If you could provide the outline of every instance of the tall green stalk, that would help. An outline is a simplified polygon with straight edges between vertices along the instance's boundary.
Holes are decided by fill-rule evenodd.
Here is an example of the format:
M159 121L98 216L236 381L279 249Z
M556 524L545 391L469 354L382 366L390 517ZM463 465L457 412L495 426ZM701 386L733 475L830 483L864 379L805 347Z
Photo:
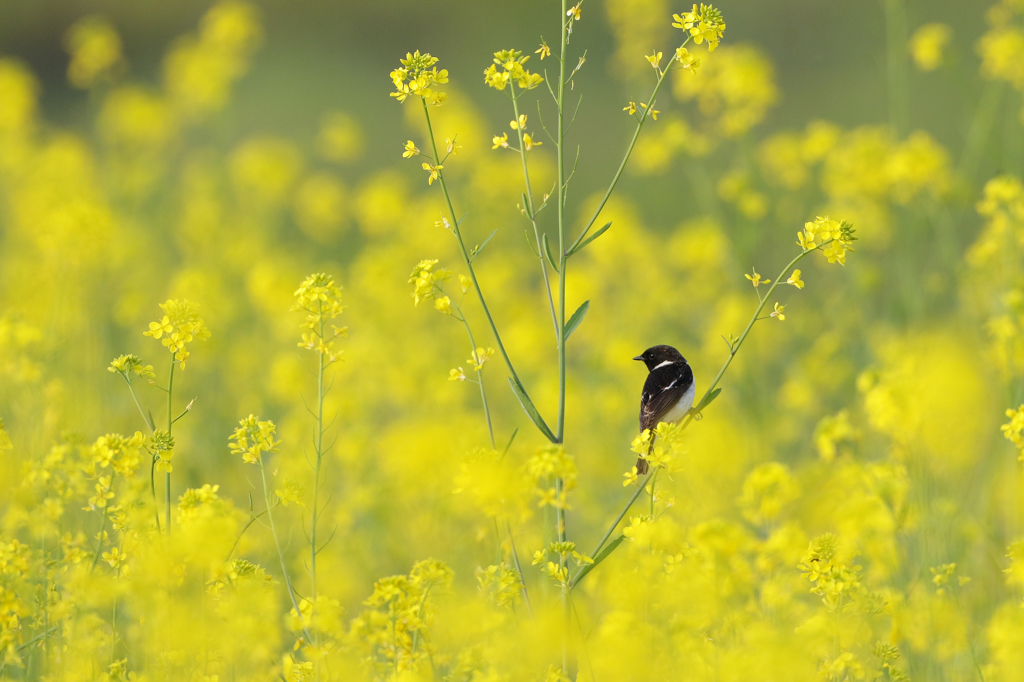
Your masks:
M557 443L564 444L566 377L565 314L566 274L565 211L564 116L566 56L568 44L568 31L570 23L567 19L567 0L561 0L560 25L559 78L557 92L557 122L556 145L557 171L557 221L559 252L558 285L558 320L556 333L558 341L558 412L555 436ZM565 624L563 635L563 649L562 672L567 675L569 667L569 588L567 584L562 584L561 595ZM562 498L564 486L561 476L556 478L556 495L557 533L559 542L565 542L567 538L565 510ZM568 556L562 554L561 569L568 570Z

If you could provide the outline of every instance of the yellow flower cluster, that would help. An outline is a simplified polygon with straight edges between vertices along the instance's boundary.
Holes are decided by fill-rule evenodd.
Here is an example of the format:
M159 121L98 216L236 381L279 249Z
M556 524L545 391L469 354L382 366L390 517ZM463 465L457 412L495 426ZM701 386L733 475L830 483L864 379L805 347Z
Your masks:
M413 285L412 295L416 305L423 300L437 299L436 303L440 301L448 301L436 307L442 312L448 313L450 301L444 294L441 284L450 280L452 272L444 269L433 270L438 260L423 259L415 265L407 282Z
M690 12L685 12L681 14L674 14L672 26L688 32L695 44L701 44L707 40L709 52L715 50L726 28L720 11L712 6L701 3L699 7L695 4Z
M344 351L334 349L335 340L347 334L347 327L339 327L328 322L341 316L346 307L341 304L341 290L332 277L324 273L316 273L307 277L294 293L296 301L290 310L306 312L306 318L300 326L303 331L299 347L316 351L330 363L336 361Z
M269 453L274 452L281 441L275 440L276 426L271 420L259 420L255 415L251 415L241 420L231 436L229 446L232 454L241 455L244 463L260 463L264 452Z
M143 335L158 339L172 354L183 370L189 353L185 345L193 340L206 340L211 334L206 327L203 319L199 317L197 305L187 300L169 299L159 306L165 313L160 321L150 323L148 331L143 332Z
M836 221L826 217L818 217L813 221L806 222L803 230L798 235L798 243L804 251L820 248L830 264L838 261L841 265L845 265L846 252L854 250L851 245L857 239L853 235L854 231L850 223Z
M485 82L488 86L498 90L504 90L510 82L515 83L523 90L530 90L541 84L544 79L538 74L530 72L523 67L530 57L517 50L502 50L494 53L493 63L484 71Z
M440 106L447 98L447 94L433 88L438 85L442 85L448 83L448 71L443 69L439 70L435 65L439 60L428 53L421 54L418 50L414 53L407 53L406 59L401 59L401 67L392 71L390 76L397 91L390 94L402 103L410 96L417 96L435 106Z
M577 477L577 470L575 459L565 451L564 446L549 444L537 449L524 465L524 470L528 478L533 482L535 495L539 498L538 507L550 506L561 509L569 509L568 500L568 493L575 488ZM558 491L552 483L556 478L561 478L563 482L562 490Z
M521 574L513 567L504 562L484 568L480 567L476 568L476 577L480 588L498 607L513 607L521 596L523 582Z
M151 379L155 377L152 365L144 365L139 357L135 355L130 354L119 356L112 361L108 367L109 372L121 374L126 380L130 381L130 375L133 373L138 376Z
M381 579L374 584L373 593L364 603L368 607L352 621L348 635L350 639L364 654L375 675L381 677L419 669L419 662L428 660L435 655L436 645L426 634L435 619L434 600L451 586L453 573L445 563L434 560L425 560L416 563L408 575L399 575Z

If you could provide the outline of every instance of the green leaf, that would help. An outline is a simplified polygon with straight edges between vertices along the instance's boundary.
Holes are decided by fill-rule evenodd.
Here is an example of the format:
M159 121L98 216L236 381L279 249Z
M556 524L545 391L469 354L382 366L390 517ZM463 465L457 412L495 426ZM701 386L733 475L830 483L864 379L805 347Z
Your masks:
M571 249L567 255L569 256L573 255L581 250L590 243L599 237L611 227L612 222L609 222L592 235Z
M589 309L589 300L583 303L573 314L567 322L564 329L563 339L568 339L582 321Z
M483 250L489 242L495 235L497 231L497 227L484 241L483 243L479 245L474 247L471 251L470 256L470 262L472 262Z
M558 441L544 421L540 414L526 393L524 388L512 377L509 377L509 382L512 389L527 415L533 423L550 442L554 443Z
M602 549L594 558L594 563L583 566L578 574L573 578L570 589L574 588L587 574L602 562L626 539L624 535L620 534L617 538L608 543Z
M531 250L535 256L539 257L540 255L537 250L533 242L531 241L529 233L527 230L524 230L524 234L527 242Z
M700 412L711 404L718 396L723 389L720 387L715 389L705 396L693 411L696 412Z
M552 268L557 272L559 272L558 266L551 252L550 248L550 244L546 233L542 237L543 248L548 261Z
M509 440L502 453L501 458L503 459L511 447L516 437L518 432L518 427L512 433Z

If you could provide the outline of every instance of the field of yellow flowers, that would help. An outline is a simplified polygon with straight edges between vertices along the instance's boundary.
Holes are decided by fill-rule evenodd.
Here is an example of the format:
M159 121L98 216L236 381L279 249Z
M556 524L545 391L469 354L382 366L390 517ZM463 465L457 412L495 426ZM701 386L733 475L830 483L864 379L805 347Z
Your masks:
M0 55L0 680L330 681L931 680L1024 681L1024 179L1024 1L1000 0L988 8L968 60L981 86L958 149L913 124L908 82L942 75L960 26L908 25L903 0L885 0L890 123L846 126L826 105L793 128L766 133L762 122L781 97L773 65L759 48L729 39L730 6L669 7L659 0L551 3L530 45L494 45L472 73L447 69L443 51L410 44L364 96L403 113L406 128L386 131L393 156L350 179L367 146L366 122L347 111L325 111L313 137L231 133L229 111L269 32L256 5L220 0L191 31L168 44L156 79L133 76L119 29L104 16L87 16L66 27L67 81L88 103L85 129L45 116L39 77L17 56ZM630 359L659 342L679 347L695 371L698 403L683 421L638 434L636 418L645 369ZM591 106L583 87L608 81L587 58L596 22L607 21L616 47L610 66L625 81L620 129L597 140L572 128Z

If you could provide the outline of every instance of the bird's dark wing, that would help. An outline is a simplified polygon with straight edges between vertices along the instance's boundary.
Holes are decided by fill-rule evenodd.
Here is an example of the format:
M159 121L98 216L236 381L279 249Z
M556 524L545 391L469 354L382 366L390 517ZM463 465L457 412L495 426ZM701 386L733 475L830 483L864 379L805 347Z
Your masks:
M639 421L641 431L657 426L663 416L678 402L693 383L693 376L691 368L685 363L674 363L656 369L650 372L643 388Z

